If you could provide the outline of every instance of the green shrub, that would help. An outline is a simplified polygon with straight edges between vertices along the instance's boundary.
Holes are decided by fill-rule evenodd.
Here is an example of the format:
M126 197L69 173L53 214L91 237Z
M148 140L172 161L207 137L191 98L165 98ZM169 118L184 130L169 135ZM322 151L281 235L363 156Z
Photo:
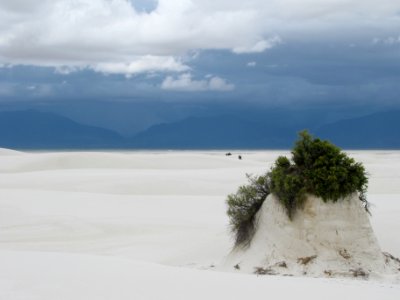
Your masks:
M361 163L356 163L354 159L350 158L336 146L327 141L323 141L317 138L313 138L306 130L299 134L300 138L296 143L292 153L292 157L294 164L299 176L304 179L304 192L312 194L321 198L325 201L336 201L351 194L358 192L361 200L367 205L365 198L365 194L368 182L366 171Z
M290 162L288 158L284 157L279 157L276 162L270 173L270 178L271 184L270 188L271 192L275 194L283 205L284 205L287 211L289 218L291 218L297 208L301 206L305 199L305 181L303 177L299 174L298 170L294 164Z
M323 141L317 138L313 138L308 132L304 131L299 134L299 139L296 143L292 151L292 162L285 157L278 158L271 172L271 192L278 196L279 199L286 209L289 217L292 218L297 209L303 204L307 193L312 194L323 199L323 201L331 201L335 202L351 194L358 192L361 201L363 201L365 207L368 211L368 203L365 196L368 181L364 167L350 158L337 147L327 141Z
M235 194L228 195L227 201L228 207L227 213L230 219L231 229L235 236L235 245L247 245L254 233L255 225L255 215L270 192L269 189L268 174L264 175L265 176L254 177L247 175L249 181L248 185L240 186L238 190Z
M358 193L360 199L368 213L368 204L365 194L367 189L368 179L364 167L350 158L337 147L329 142L313 138L308 132L304 131L299 134L299 138L292 151L292 160L282 156L277 159L270 172L262 176L254 178L249 176L249 184L239 188L236 194L229 195L227 202L231 228L236 238L236 245L248 245L254 232L256 214L269 193L274 193L285 208L290 219L292 219L295 213L304 203L307 194L311 194L321 198L324 202L331 201L335 202L354 193Z

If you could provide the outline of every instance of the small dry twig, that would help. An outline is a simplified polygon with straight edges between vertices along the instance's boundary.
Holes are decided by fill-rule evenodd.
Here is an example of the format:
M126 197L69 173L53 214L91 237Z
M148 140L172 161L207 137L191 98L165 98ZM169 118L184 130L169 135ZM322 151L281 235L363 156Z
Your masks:
M387 252L383 252L383 254L385 257L386 263L388 263L390 259L396 261L394 262L400 263L400 259L396 257L395 257L389 253Z
M261 267L256 267L254 273L258 275L277 275L277 272L276 272L270 268L265 268L265 269Z

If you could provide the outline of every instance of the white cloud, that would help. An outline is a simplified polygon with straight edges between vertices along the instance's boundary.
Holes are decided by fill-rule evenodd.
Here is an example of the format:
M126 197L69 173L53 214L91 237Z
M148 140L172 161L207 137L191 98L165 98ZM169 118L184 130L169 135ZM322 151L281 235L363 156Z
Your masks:
M219 77L212 77L208 82L208 86L209 90L216 91L230 91L234 90L235 86L233 84L229 83L224 79Z
M79 67L71 66L62 65L60 66L56 66L55 69L55 73L64 75L68 75L74 72L84 69L83 67Z
M235 87L234 85L228 82L224 79L216 76L209 76L204 79L200 80L193 80L191 73L180 74L176 79L172 76L167 76L161 84L161 88L166 90L183 91L189 92L200 91L222 91L220 92L232 91Z
M238 54L247 53L259 53L271 48L281 43L282 39L278 36L275 36L267 40L262 40L250 45L241 46L233 48L233 52Z
M247 65L246 63L247 67L254 67L258 64L254 61L250 61L252 62L248 62Z
M190 68L179 61L176 58L168 56L153 56L148 55L139 57L135 60L131 62L127 63L99 63L92 68L97 71L109 74L125 74L129 76L133 74L149 72L167 71L172 72L180 72L189 70Z
M256 53L265 51L280 44L282 39L287 37L316 36L327 39L326 30L340 27L342 35L356 34L364 28L367 33L370 28L391 29L400 27L400 2L392 0L323 0L284 0L276 1L254 0L157 0L152 0L147 4L145 0L0 0L0 64L48 66L52 66L68 72L85 68L90 68L101 72L120 73L131 75L139 72L170 71L184 71L188 69L187 63L181 60L188 52L206 49L224 49L239 53ZM157 59L160 64L154 64Z

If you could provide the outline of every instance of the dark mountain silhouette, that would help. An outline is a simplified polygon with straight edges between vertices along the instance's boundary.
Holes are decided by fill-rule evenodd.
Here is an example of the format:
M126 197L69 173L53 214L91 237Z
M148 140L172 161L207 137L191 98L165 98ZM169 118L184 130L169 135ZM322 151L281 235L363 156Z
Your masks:
M20 149L64 149L109 148L120 148L124 146L124 139L118 134L110 130L81 124L59 115L31 110L24 111L6 111L0 112L0 147Z
M348 149L400 149L400 111L391 111L389 112L382 112L362 117L339 121L334 123L322 126L315 131L316 135L322 138L328 139L339 146Z
M286 149L291 147L299 130L308 129L317 136L331 141L341 147L349 149L400 149L400 111L392 111L372 114L367 116L338 121L334 123L323 125L314 118L310 120L294 120L290 114L280 114L267 116L263 119L259 118L249 120L234 115L197 118L189 118L178 122L153 126L135 136L131 145L138 148L183 149L229 149L233 148L252 149Z
M0 147L19 149L287 149L291 147L298 131L307 128L318 137L330 140L341 147L349 149L400 149L400 111L378 113L362 117L345 120L321 126L323 118L309 118L285 112L280 113L272 112L268 115L224 115L204 117L192 117L173 123L156 125L130 138L126 138L111 130L81 124L59 115L31 110L25 111L6 111L0 112Z
M181 149L225 149L236 148L249 149L268 148L272 149L283 148L287 148L291 146L296 135L297 130L293 127L282 125L286 122L279 122L268 118L264 121L256 120L248 120L238 116L232 115L222 115L224 116L202 117L191 117L178 122L156 125L136 135L132 140L132 146L139 148Z

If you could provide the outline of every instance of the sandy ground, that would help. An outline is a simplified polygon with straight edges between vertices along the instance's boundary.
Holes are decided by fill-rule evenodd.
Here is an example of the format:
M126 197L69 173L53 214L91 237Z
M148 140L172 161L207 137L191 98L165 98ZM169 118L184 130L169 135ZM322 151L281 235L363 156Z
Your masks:
M228 220L225 213L225 197L246 181L245 173L259 174L270 168L277 156L288 153L283 151L241 152L243 160L238 160L236 151L232 157L226 157L223 152L167 152L23 153L0 149L0 299L225 299L240 299L252 297L270 296L288 299L304 294L307 299L378 299L400 299L400 285L369 281L246 275L214 271L214 266L221 264L231 248L232 242L228 232ZM364 163L371 177L368 197L373 205L371 222L382 249L400 257L400 240L398 236L400 225L400 151L350 151L351 155Z

